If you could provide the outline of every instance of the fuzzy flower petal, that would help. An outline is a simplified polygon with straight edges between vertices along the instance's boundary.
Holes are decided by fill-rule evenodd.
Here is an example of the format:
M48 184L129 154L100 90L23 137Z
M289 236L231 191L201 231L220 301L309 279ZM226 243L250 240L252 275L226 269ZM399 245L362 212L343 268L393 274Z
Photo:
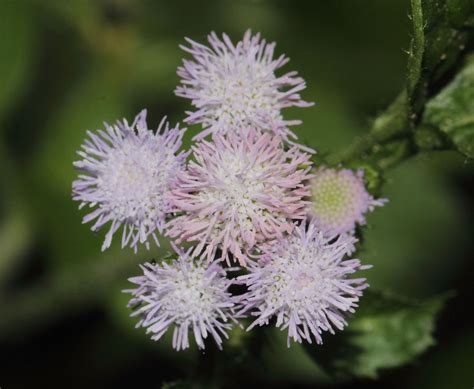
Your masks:
M327 331L334 333L334 328L341 330L347 325L345 314L354 312L363 290L368 286L363 278L349 278L355 271L371 267L362 265L358 259L344 259L345 256L353 252L356 239L347 234L329 238L320 233L314 224L303 223L296 228L291 236L281 240L264 254L263 261L250 267L250 273L239 277L238 281L247 286L249 290L241 298L242 309L239 314L249 313L257 318L248 329L268 324L271 318L275 318L277 327L288 331L288 347L291 339L300 343L304 340L311 343L313 337L318 344L322 343L322 332Z
M188 113L187 123L202 123L204 130L195 138L199 140L210 134L239 130L250 125L265 131L272 131L286 140L289 136L297 138L288 128L289 125L297 124L301 121L284 121L281 114L282 108L294 106L305 107L313 105L302 100L298 93L307 86L294 70L278 77L275 73L290 60L283 55L274 58L275 43L267 43L257 34L252 36L250 29L245 34L242 40L234 45L225 33L221 40L213 31L208 37L210 48L187 38L190 47L180 46L193 56L193 60L185 60L177 72L181 79L181 85L175 90L178 96L190 99L196 110Z
M226 276L226 271L215 262L208 265L204 260L193 260L188 253L173 246L179 257L168 264L164 261L160 264L147 263L141 266L144 275L132 278L128 281L138 285L136 289L123 291L133 294L128 306L136 309L131 315L140 317L137 327L147 328L147 332L152 334L152 339L158 341L172 326L173 330L172 345L177 351L189 348L189 333L193 334L197 346L201 349L205 348L204 341L210 334L220 349L224 338L228 338L227 331L231 329L232 322L236 323L234 299L227 290L232 283Z
M83 159L74 162L74 166L83 173L73 183L73 199L80 202L80 208L88 206L94 210L83 218L84 223L95 221L91 229L95 232L110 222L110 226L101 250L109 247L116 232L123 226L122 237L122 247L129 246L136 251L139 244L145 244L148 248L150 237L159 245L156 233L162 233L166 216L170 209L168 198L169 188L177 172L184 169L186 154L182 152L178 154L185 129L174 128L170 129L164 118L161 122L156 133L147 129L146 118L146 110L142 110L130 126L125 119L113 126L105 125L105 130L99 130L95 133L88 131L88 137L78 153Z
M329 235L345 233L353 231L357 224L363 225L366 223L365 218L366 213L373 210L377 206L382 206L389 200L385 199L375 199L367 192L364 182L364 173L362 169L355 172L349 169L331 169L322 167L317 170L314 177L311 182L312 203L309 212L310 215L318 229Z
M242 129L240 134L236 132L215 136L212 142L204 141L193 147L194 159L188 165L187 171L178 177L172 192L172 201L175 211L185 213L169 222L168 235L181 241L199 241L193 255L204 255L210 260L215 259L218 251L222 252L222 257L229 263L231 253L244 267L253 250L272 240L280 238L293 229L292 220L305 219L307 203L301 199L309 195L308 180L312 177L309 172L311 166L310 155L303 152L296 146L285 151L281 146L281 140L268 133L261 133L253 129Z

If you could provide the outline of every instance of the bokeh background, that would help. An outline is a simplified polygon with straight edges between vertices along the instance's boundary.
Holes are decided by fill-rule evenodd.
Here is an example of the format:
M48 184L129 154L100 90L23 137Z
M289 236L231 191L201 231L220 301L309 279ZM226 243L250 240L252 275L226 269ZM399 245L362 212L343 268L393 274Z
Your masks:
M185 376L198 367L203 355L195 350L179 353L172 351L168 340L152 343L141 330L135 330L121 290L128 287L127 278L139 272L138 263L161 255L159 250L136 254L115 245L105 253L99 252L103 234L94 235L81 221L82 214L71 200L71 183L75 176L72 164L87 129L95 129L123 117L130 119L143 108L148 108L149 123L157 124L164 114L173 122L182 121L189 104L172 93L179 80L175 71L185 53L178 48L186 36L201 42L211 30L229 33L234 40L239 39L247 28L260 32L269 40L278 42L277 53L285 53L292 59L287 68L297 69L309 84L302 96L317 103L313 108L287 110L287 117L303 119L304 124L295 129L302 139L324 155L337 151L368 129L371 119L387 106L403 87L410 36L409 4L406 0L302 1L280 0L153 1L111 0L0 0L0 359L0 388L58 388L157 387ZM391 202L370 216L361 259L376 266L367 275L372 286L419 298L450 290L457 291L440 315L436 332L437 344L410 365L383 373L378 380L346 383L340 387L470 388L474 383L474 329L472 317L474 254L474 164L455 152L440 152L421 155L406 161L387 173L383 194ZM283 337L267 345L261 362L234 380L246 388L257 384L279 387L323 387L331 383L298 345L287 350ZM190 127L186 145L197 129Z

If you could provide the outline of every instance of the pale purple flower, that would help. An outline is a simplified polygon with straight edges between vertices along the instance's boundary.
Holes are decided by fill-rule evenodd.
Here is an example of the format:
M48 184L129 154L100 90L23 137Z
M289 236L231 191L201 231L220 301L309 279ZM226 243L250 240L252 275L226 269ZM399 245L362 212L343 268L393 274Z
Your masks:
M144 274L128 280L139 286L135 289L123 291L133 296L128 305L135 309L131 316L138 316L140 319L136 326L146 328L152 339L158 341L169 329L173 328L172 345L177 351L189 348L189 333L192 333L198 348L205 349L204 341L210 334L219 348L222 348L222 338L228 338L227 332L236 321L235 316L235 302L228 289L233 282L226 277L226 271L216 262L208 263L204 259L194 260L189 255L190 249L186 252L173 246L177 254L177 258L168 263L165 259L159 264L146 263L140 267Z
M181 46L182 49L192 54L193 60L183 60L183 65L176 71L181 78L181 85L176 88L176 95L190 99L196 110L188 113L187 123L201 123L204 130L194 138L200 140L209 134L222 133L239 130L250 125L264 131L272 131L287 140L289 136L296 138L295 134L288 129L289 125L300 124L298 120L288 121L282 120L281 109L292 106L307 107L313 105L301 99L299 92L307 87L304 81L294 70L278 77L275 73L290 60L283 55L274 58L275 43L266 43L258 34L252 35L249 29L241 41L234 45L225 33L221 40L213 31L208 37L210 48L187 38L190 47Z
M322 333L326 331L334 334L336 329L342 330L347 324L345 316L354 312L362 292L367 286L365 278L349 278L354 272L371 267L362 265L358 259L344 259L344 257L354 251L355 238L348 234L330 237L323 235L314 224L307 225L303 222L289 237L282 239L265 252L260 262L252 264L249 268L250 273L239 277L238 282L246 285L248 290L242 297L240 314L249 313L257 319L249 326L248 331L256 326L267 325L271 319L276 319L275 325L282 330L288 330L288 347L291 340L301 343L304 339L311 344L313 337L318 344L322 343Z
M305 219L308 203L302 199L309 195L308 181L311 176L309 172L311 166L310 155L302 152L296 145L285 151L281 146L281 140L268 133L261 133L253 129L242 129L240 133L232 132L225 135L215 135L213 141L203 141L193 147L194 159L188 163L187 169L183 174L179 175L172 192L172 201L175 211L184 213L169 222L167 234L180 241L199 241L193 255L204 254L210 260L215 259L219 249L223 258L229 263L231 253L244 267L250 255L254 255L255 249L290 232L293 227L293 220Z
M170 128L164 117L155 133L147 129L145 109L136 116L132 125L119 121L113 126L105 124L105 130L98 130L96 134L88 130L88 136L78 153L83 159L74 162L74 166L83 173L73 183L73 199L80 202L80 208L87 206L94 210L83 218L83 223L95 221L91 228L94 232L109 223L111 223L101 249L104 250L110 246L114 234L123 226L121 247L130 246L136 251L139 244L144 244L148 249L150 237L159 245L156 233L162 233L170 207L168 197L170 186L176 174L185 167L186 152L178 153L185 129Z
M322 167L317 170L314 177L311 182L311 205L309 209L309 213L314 223L318 229L329 235L354 231L356 224L363 225L366 223L365 216L366 213L373 210L377 206L382 206L389 200L385 199L375 199L367 192L364 182L364 172L361 168L355 172L349 169L333 169Z

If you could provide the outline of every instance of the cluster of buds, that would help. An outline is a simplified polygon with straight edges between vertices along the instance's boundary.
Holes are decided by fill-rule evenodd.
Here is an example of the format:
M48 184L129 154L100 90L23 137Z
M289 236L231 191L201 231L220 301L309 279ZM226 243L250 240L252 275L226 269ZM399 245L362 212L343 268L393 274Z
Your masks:
M173 329L172 344L178 350L189 348L191 335L200 349L210 335L220 348L231 327L252 318L247 329L272 323L288 333L288 340L322 343L322 333L345 328L347 314L353 313L367 284L365 278L351 278L352 273L370 267L352 258L356 245L355 227L365 223L365 214L386 201L373 198L366 190L362 171L312 166L313 149L297 143L297 136L288 128L300 121L283 119L282 108L312 106L298 95L307 86L294 70L280 76L275 73L290 60L283 55L274 58L274 45L247 31L241 41L234 45L228 36L209 35L209 47L188 39L189 47L181 47L191 55L177 71L182 80L175 93L190 100L195 110L188 112L185 122L203 127L194 138L196 143L187 151L181 150L184 128L170 126L164 117L155 132L148 127L144 109L130 125L125 119L96 132L90 132L79 153L81 159L73 164L81 173L73 184L73 199L92 210L83 218L84 223L93 222L92 231L108 228L101 250L106 250L120 233L122 248L130 247L136 252L140 246L159 245L159 235L170 238L174 252L170 259L141 265L143 275L129 279L137 287L126 291L132 295L129 305L139 319L137 327L144 327L154 340L160 339L169 329ZM233 284L246 291L234 296L229 289ZM186 243L187 249L177 246Z

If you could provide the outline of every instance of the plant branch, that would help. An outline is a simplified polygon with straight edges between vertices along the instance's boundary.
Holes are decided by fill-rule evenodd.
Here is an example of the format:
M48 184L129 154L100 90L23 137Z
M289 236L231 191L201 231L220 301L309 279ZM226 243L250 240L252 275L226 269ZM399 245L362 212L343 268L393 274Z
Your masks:
M374 120L371 130L365 135L355 139L353 143L344 150L329 157L327 161L330 165L335 165L361 159L366 155L371 153L376 146L380 146L402 135L407 135L410 133L407 119L407 105L406 92L403 90L385 111Z

